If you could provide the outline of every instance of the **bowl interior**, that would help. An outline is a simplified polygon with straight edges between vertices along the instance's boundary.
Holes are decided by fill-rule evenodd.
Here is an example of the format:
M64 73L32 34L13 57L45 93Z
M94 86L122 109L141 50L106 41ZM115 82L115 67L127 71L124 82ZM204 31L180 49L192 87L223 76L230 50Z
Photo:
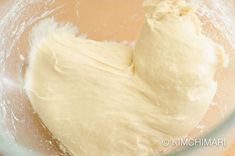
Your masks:
M0 50L0 131L17 142L35 151L39 151L45 155L50 154L64 155L57 142L46 128L40 121L37 115L32 109L30 103L25 95L23 87L25 70L28 64L29 36L31 29L39 20L49 17L53 17L59 21L72 23L78 27L80 32L76 35L84 35L91 39L98 40L110 40L120 42L135 42L141 30L144 20L144 12L142 6L142 0L119 1L115 0L101 0L97 1L93 0L64 0L35 0L23 1L11 0L7 1L5 0L0 2ZM216 0L212 2L204 0L194 0L199 6L198 14L203 24L203 29L204 33L223 46L230 57L230 63L228 68L219 71L216 76L218 83L218 90L215 98L203 120L187 137L195 137L203 135L212 130L220 123L234 110L235 104L235 86L232 81L235 81L235 36L231 32L235 31L232 27L235 22L235 17L232 16L235 12L232 8L228 9L231 4ZM220 11L225 9L231 11L228 13ZM225 16L226 21L220 17ZM234 1L229 2L234 4Z

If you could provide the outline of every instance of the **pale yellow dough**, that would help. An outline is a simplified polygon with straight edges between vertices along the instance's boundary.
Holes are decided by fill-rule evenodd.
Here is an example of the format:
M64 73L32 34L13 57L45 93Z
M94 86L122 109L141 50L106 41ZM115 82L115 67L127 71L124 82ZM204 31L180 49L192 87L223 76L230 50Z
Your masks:
M227 57L222 48L211 40L201 33L201 25L192 7L183 1L163 0L145 0L144 5L146 12L146 20L138 40L134 48L120 43L104 42L99 42L83 38L75 37L76 29L68 24L58 24L52 19L48 19L41 22L33 29L31 47L30 60L25 82L25 89L34 109L38 114L42 121L54 136L73 156L149 156L160 149L162 139L171 138L185 135L199 123L212 101L216 91L216 82L214 78L216 70L227 63Z

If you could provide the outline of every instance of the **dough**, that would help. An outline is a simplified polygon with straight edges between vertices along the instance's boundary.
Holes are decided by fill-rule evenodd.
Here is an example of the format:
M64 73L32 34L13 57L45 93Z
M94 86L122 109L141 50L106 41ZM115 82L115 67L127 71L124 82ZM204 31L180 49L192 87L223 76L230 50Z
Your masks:
M87 39L76 37L76 28L68 24L58 24L52 19L43 20L33 29L29 65L26 75L25 88L33 107L43 122L53 135L73 156L149 156L161 148L161 140L185 135L199 123L212 101L216 91L216 82L213 78L218 68L227 64L227 56L221 47L201 33L201 24L195 14L193 7L182 1L162 0L145 0L144 5L146 12L146 20L136 45L134 48L120 43L106 42L99 42Z

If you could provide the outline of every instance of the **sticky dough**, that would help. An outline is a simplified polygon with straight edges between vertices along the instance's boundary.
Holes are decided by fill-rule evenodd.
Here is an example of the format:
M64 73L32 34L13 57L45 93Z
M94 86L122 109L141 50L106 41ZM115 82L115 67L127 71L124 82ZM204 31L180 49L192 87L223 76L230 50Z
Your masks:
M54 136L73 156L148 156L161 149L161 140L185 135L199 123L212 101L216 91L216 82L214 78L217 68L227 65L227 57L222 48L211 40L201 33L201 24L192 6L182 1L162 0L145 0L144 5L146 17L143 29L134 48L121 43L102 42L76 37L76 28L68 24L58 24L52 19L46 19L33 28L31 39L31 49L29 63L25 83L25 89L34 109L38 114L42 121Z

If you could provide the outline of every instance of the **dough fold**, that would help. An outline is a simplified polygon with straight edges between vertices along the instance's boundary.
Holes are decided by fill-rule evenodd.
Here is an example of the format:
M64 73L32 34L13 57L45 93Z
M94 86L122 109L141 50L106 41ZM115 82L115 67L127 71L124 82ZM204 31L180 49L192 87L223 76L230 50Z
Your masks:
M195 13L195 9L190 5L182 1L161 0L146 0L144 4L146 15L145 23L135 47L113 42L102 42L76 37L76 28L68 24L58 24L52 19L43 20L33 29L29 64L26 74L25 89L34 109L48 129L73 156L150 156L162 148L162 140L186 135L191 130L199 123L212 101L216 91L216 82L213 78L218 68L227 64L227 56L222 48L207 37L201 33L201 24Z

